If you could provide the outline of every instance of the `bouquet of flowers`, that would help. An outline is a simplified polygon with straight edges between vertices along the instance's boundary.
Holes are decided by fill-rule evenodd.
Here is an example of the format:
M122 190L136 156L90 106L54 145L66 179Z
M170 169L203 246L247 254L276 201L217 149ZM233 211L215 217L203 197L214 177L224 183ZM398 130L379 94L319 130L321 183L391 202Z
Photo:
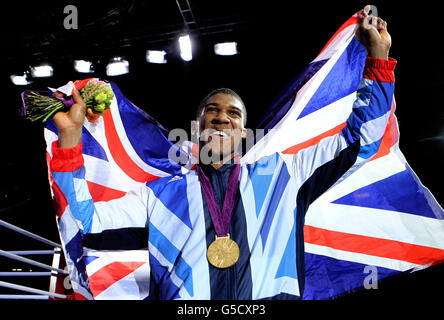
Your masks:
M72 98L61 98L56 96L51 92L39 92L30 90L22 93L23 108L21 113L28 119L32 121L36 121L40 120L44 122L55 113L59 111L67 111L74 102ZM112 100L114 96L112 89L109 83L95 78L88 78L90 79L78 80L72 83L72 84L79 92L87 107L87 121L94 122L102 115L105 110L109 109Z

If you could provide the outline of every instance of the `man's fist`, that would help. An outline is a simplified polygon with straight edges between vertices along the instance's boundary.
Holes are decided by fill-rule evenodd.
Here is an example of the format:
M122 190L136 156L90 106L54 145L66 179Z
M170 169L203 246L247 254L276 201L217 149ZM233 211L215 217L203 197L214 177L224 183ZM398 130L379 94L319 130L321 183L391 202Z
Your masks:
M366 47L369 58L370 57L387 60L389 51L391 46L391 37L387 30L387 23L380 18L368 14L370 7L368 4L361 13L358 14L359 18L359 27L356 32L356 36L359 41Z
M73 87L73 94L74 103L67 112L57 112L53 117L53 121L59 132L58 137L59 135L59 147L64 148L70 148L78 145L81 141L83 123L84 123L86 111L86 105L81 96L79 92ZM55 93L55 95L59 95L61 93Z

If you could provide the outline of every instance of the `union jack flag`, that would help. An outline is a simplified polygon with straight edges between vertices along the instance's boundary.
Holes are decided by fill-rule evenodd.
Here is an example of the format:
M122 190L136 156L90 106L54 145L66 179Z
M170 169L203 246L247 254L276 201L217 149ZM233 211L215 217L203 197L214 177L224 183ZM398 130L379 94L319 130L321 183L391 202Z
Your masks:
M82 214L81 210L88 210L88 205L92 203L99 208L105 203L112 203L113 211L107 210L108 214L113 215L112 219L118 219L128 204L118 200L136 191L147 182L166 176L182 172L185 168L170 162L167 156L172 143L166 138L166 130L152 118L134 105L123 95L115 84L111 84L115 95L109 110L95 122L85 120L82 137L83 149L84 169L75 171L74 176L74 184L70 185L58 172L68 171L64 168L56 168L51 164L53 145L57 140L57 129L52 121L48 119L44 133L47 144L47 158L49 179L57 217L58 226L75 298L98 299L144 299L148 294L143 278L149 279L148 254L147 250L140 250L148 244L132 243L126 244L129 249L113 248L118 250L94 250L97 246L104 247L99 242L104 240L91 239L89 247L82 235L82 227L75 218ZM82 200L77 193L85 182L90 194L84 194ZM68 183L65 187L73 192L62 193L59 185ZM85 205L80 207L71 204L79 201ZM105 249L111 249L105 244ZM144 227L142 222L140 229Z
M357 170L348 172L325 193L312 204L306 215L304 228L306 273L304 299L327 299L362 287L367 274L363 273L365 266L377 267L379 279L403 272L422 269L444 260L444 234L442 224L444 212L432 195L421 183L404 158L398 146L399 133L395 114L394 98L385 134L382 139L368 146L369 159L365 159L365 150L359 155L367 162ZM50 168L49 179L56 210L58 226L76 298L97 299L145 299L149 294L149 272L147 244L142 243L123 245L118 248L112 248L100 242L107 238L82 236L82 228L90 228L91 224L78 222L91 203L98 207L112 203L114 208L98 218L104 221L117 220L125 214L124 222L131 218L127 203L118 200L137 193L146 182L186 172L189 167L171 163L167 155L173 143L166 138L168 132L151 117L135 106L112 84L115 97L110 108L94 123L85 121L82 139L84 168L73 172L74 177L72 185L64 185L64 190L71 188L73 192L61 193L59 184L67 183L57 172L70 171L64 168ZM251 162L274 153L295 154L325 139L342 131L356 99L366 104L366 89L359 87L366 56L365 50L354 37L359 17L355 14L340 28L303 73L292 82L269 109L260 126L269 132L245 154L242 161ZM48 167L53 157L52 146L57 140L57 130L50 119L45 127ZM144 221L132 221L130 226L123 223L119 228L124 231L135 225L140 227L137 232L144 232ZM75 194L85 182L90 194ZM70 206L70 197L74 197L79 206Z
M376 267L378 280L403 272L419 270L444 261L444 230L442 224L444 212L428 189L424 187L407 162L399 148L399 132L395 112L396 103L394 97L389 119L383 138L374 144L380 148L364 165L354 172L349 172L311 205L306 215L304 229L306 272L304 299L324 299L338 296L362 287L368 274L364 272L367 266ZM274 152L293 154L316 144L324 138L337 134L344 128L355 99L366 105L366 93L358 86L362 75L366 52L354 36L359 19L355 14L343 24L303 73L293 81L270 108L261 123L261 127L272 130L245 155L244 159L251 161Z

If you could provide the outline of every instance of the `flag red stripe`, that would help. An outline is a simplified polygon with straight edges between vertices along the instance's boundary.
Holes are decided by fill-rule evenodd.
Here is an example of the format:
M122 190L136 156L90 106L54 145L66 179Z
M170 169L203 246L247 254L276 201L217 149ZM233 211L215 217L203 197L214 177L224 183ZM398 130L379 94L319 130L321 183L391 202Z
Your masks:
M58 218L61 218L66 209L68 205L68 203L65 196L58 185L54 182L53 182L51 186L53 193L53 203L55 212Z
M384 156L390 153L390 148L395 144L394 140L392 136L392 126L393 122L392 120L393 116L390 116L390 118L388 122L387 127L382 140L379 148L378 151L369 161L372 161L379 158Z
M342 129L346 126L346 122L343 123L317 136L305 141L302 143L290 147L284 151L282 152L285 154L295 154L299 152L301 150L311 146L315 145L321 141L324 138L340 133Z
M393 100L392 105L391 114L389 118L385 132L378 151L370 160L371 161L377 159L386 155L390 153L390 149L398 142L399 136L396 119L394 115L395 107L395 103Z
M138 182L145 182L154 180L160 178L147 172L141 168L130 158L121 142L116 129L112 115L110 110L106 110L103 114L104 123L105 127L105 133L107 142L112 156L114 160L117 164L129 177Z
M394 99L393 97L391 109L391 114L389 119L390 131L392 139L392 146L398 142L399 138L399 134L396 117L394 113L396 109L396 104Z
M306 225L304 227L304 242L318 245L325 246L335 249L352 252L375 256L399 260L421 265L425 265L439 261L444 259L444 250L430 247L391 240L334 231Z
M318 56L327 48L340 32L341 32L346 28L350 26L350 25L357 24L359 21L357 17L352 17L346 21L336 32L330 39L318 55Z
M384 156L390 153L390 149L393 145L397 143L399 135L396 123L396 117L394 116L395 104L393 101L392 108L390 117L388 121L387 127L382 140L380 147L378 151L370 160L371 161ZM297 154L301 150L315 145L325 138L340 133L342 129L346 126L346 122L344 122L339 125L323 133L304 142L290 147L286 149L283 153L288 154Z
M99 270L88 277L89 281L90 289L92 293L95 297L101 293L112 285L116 282L122 279L137 269L145 263L143 262L112 262Z
M125 192L107 187L104 186L90 181L87 181L88 188L90 192L93 202L104 201L108 201L121 198L126 195L126 192Z
M87 298L81 294L77 292L75 292L71 295L67 297L69 298L66 300L91 300Z

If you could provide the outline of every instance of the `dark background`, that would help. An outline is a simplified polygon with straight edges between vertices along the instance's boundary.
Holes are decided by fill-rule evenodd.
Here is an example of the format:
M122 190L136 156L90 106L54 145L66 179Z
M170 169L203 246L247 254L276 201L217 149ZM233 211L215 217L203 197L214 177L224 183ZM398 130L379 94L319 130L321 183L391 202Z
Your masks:
M42 125L28 122L18 116L18 111L21 106L20 93L27 89L45 90L47 86L56 87L72 80L94 77L102 77L114 82L131 101L154 117L168 129L179 128L188 129L198 103L210 90L220 87L231 87L242 97L249 111L247 127L254 128L268 107L289 82L313 60L333 34L350 16L365 6L368 1L303 1L188 0L196 23L190 25L193 42L193 61L185 62L179 57L176 38L184 29L184 22L175 0L156 1L52 1L28 3L12 2L2 5L0 62L1 128L2 143L0 197L0 219L14 224L59 243L47 177ZM444 63L441 56L442 28L439 16L444 6L422 0L409 5L385 1L373 1L380 16L388 22L388 28L393 40L390 56L398 60L396 71L396 87L397 115L400 128L400 149L425 186L429 188L440 204L444 204L444 190L442 184L444 153L444 114L442 103ZM358 300L366 298L391 299L399 297L425 297L444 286L444 268L439 265L417 273L381 282L378 290L363 290L343 299ZM31 66L46 61L54 67L54 77L35 79L29 86L14 86L8 77L12 74L20 74ZM0 250L50 249L49 247L2 228L0 232ZM123 55L130 61L130 74L114 77L106 77L105 67L109 59L116 55ZM235 56L214 56L213 44L222 41L237 41L240 54ZM79 16L79 28L75 30L64 30L63 21L66 16L62 9L69 4L76 5ZM163 49L167 51L168 64L163 65L148 64L145 60L146 49ZM73 71L72 59L91 59L95 64L95 74L81 74ZM0 271L9 271L13 267L21 267L28 272L29 266L0 258ZM47 289L47 279L6 279L1 280L27 284L31 281L41 288ZM51 264L51 257L40 257L39 261ZM0 292L17 293L0 288Z

